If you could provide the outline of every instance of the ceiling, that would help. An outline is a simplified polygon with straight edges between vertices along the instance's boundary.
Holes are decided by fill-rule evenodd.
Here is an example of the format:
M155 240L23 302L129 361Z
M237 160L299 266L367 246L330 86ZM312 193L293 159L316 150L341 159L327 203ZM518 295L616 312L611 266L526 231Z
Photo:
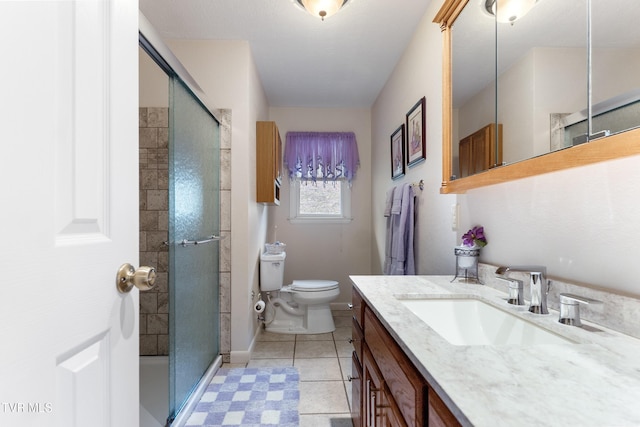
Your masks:
M245 40L249 42L259 75L270 106L279 107L370 108L390 75L428 7L430 0L350 0L337 14L322 21L303 10L295 0L139 0L140 10L164 39L202 39Z

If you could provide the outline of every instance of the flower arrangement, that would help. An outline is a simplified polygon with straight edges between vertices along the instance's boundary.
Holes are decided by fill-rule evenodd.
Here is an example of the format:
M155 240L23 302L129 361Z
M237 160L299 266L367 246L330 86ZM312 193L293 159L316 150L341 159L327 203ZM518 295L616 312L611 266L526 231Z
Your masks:
M481 226L475 226L462 236L462 242L463 246L467 246L472 247L476 246L479 247L483 247L487 245L487 240L484 233L484 228Z

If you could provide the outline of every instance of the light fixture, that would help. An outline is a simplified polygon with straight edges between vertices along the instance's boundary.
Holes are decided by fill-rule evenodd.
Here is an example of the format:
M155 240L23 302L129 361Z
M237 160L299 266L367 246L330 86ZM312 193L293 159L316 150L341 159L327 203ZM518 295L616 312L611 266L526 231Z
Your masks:
M488 13L496 17L497 22L502 23L508 23L512 24L517 20L523 17L531 10L538 0L485 0L485 8Z
M324 21L325 18L330 16L336 13L346 4L348 0L295 0L313 16L320 17Z

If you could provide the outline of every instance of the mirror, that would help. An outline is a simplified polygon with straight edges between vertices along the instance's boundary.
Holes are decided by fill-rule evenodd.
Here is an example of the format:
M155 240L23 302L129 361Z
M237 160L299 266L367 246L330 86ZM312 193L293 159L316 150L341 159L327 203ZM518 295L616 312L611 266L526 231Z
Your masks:
M590 58L587 53L587 0L539 0L527 15L511 24L496 23L494 17L481 7L486 1L446 0L434 20L442 26L444 44L443 55L443 193L463 192L471 188L639 153L638 130L617 134L640 125L636 99L640 88L640 31L635 23L640 15L640 1L626 0L614 8L605 0L591 0L592 14L592 53ZM462 140L492 123L495 127L491 154L493 163L476 175L462 178L460 152ZM587 73L590 59L593 72Z

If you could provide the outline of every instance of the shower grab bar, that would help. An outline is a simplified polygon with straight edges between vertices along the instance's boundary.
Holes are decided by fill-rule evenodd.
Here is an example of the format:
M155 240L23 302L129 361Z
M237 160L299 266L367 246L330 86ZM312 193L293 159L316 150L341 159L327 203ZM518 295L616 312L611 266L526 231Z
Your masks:
M211 235L204 239L200 240L189 240L185 239L180 242L180 246L186 247L192 245L199 245L208 243L216 241L218 241L225 238L227 236L221 236ZM169 245L169 241L164 241L163 244L167 246Z

